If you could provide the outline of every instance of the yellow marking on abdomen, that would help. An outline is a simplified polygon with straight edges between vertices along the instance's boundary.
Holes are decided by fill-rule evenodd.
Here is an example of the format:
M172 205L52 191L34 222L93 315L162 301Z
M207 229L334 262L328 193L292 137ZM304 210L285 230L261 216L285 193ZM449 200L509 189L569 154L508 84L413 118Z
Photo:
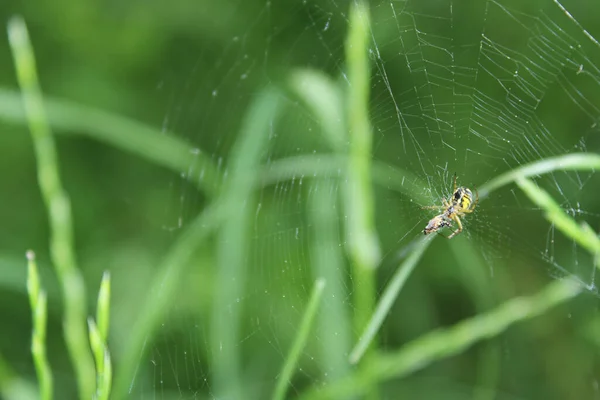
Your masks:
M470 206L472 202L471 197L466 194L464 194L461 200L461 208L464 210L468 209Z

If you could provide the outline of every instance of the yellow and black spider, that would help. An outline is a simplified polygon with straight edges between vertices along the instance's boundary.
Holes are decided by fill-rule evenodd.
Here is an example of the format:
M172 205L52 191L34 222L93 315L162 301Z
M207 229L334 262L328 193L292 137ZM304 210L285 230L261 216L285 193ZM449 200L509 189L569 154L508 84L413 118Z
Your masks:
M475 190L476 194L476 199L473 203L473 197L470 189L463 187L457 187L457 177L455 173L453 187L453 194L450 199L442 199L444 206L432 206L422 207L422 209L429 209L444 210L444 212L431 219L423 231L425 235L438 231L443 228L452 226L452 221L456 222L458 227L451 235L446 238L450 239L464 230L460 218L466 215L464 214L472 213L477 205L479 199L477 190Z

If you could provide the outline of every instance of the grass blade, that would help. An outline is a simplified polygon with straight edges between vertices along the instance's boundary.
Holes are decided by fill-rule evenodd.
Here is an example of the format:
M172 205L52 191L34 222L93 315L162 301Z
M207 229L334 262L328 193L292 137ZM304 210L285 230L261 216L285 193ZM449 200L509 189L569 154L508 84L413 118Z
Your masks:
M366 327L363 331L357 343L353 349L349 357L350 363L354 364L358 363L367 350L369 345L379 330L405 283L431 242L432 236L427 236L416 243L415 247L407 258L397 270L389 283L384 290L378 302L374 312Z
M425 367L436 361L459 353L480 341L498 336L512 325L518 322L528 320L540 315L552 308L577 296L584 289L581 285L571 280L556 280L534 295L527 297L521 297L510 300L488 312L480 314L457 324L451 328L439 329L428 334L422 336L407 344L401 349L390 354L384 354L374 357L368 368L362 368L351 376L324 388L314 389L304 395L301 399L329 399L340 398L365 393L374 383L395 378L400 378Z
M100 338L103 343L107 343L110 317L110 294L111 290L110 279L110 275L109 271L105 271L103 275L98 296L97 307L97 314L96 321Z
M306 69L294 71L291 75L290 81L293 89L303 101L320 123L323 128L326 139L333 150L337 152L344 152L347 146L347 141L343 123L344 119L344 109L342 99L342 95L337 84L328 77L319 71Z
M478 313L484 312L490 309L496 304L495 289L500 286L503 278L502 272L494 274L491 281L489 271L481 268L486 263L472 240L462 237L453 241L449 247L454 256L462 282L476 307ZM491 340L479 349L476 384L473 390L473 400L494 400L497 396L497 387L500 381L502 360L502 352L499 340Z
M573 153L540 160L529 164L526 164L502 174L483 185L479 188L479 194L480 198L485 198L491 192L503 186L516 181L520 178L535 176L558 170L595 170L600 169L600 155L591 153Z
M297 335L287 356L281 372L278 379L275 391L273 395L273 400L283 400L301 354L307 342L318 310L325 284L325 279L317 279L313 289L306 309L301 322Z
M146 350L152 342L155 331L168 310L173 300L180 281L180 277L184 269L188 264L193 253L199 246L216 228L226 212L226 207L218 207L213 204L205 209L200 215L195 218L189 226L179 237L173 245L158 268L159 271L149 287L148 294L144 303L145 307L139 312L139 316L133 325L131 332L124 347L127 351L123 354L119 364L119 372L116 378L112 396L116 399L123 398L132 391L135 384L136 366Z
M84 282L76 265L74 250L70 201L61 184L55 143L49 127L38 82L34 56L25 23L20 17L13 17L8 23L8 33L19 83L36 154L39 184L48 212L51 233L50 246L52 259L62 287L65 312L64 324L65 340L76 374L80 398L85 399L92 398L94 391L94 367L87 339L85 323L87 310Z
M479 341L497 336L514 323L539 316L553 307L569 300L576 296L583 290L582 286L571 280L566 279L552 282L536 294L529 297L519 297L508 301L491 311L479 315L460 323L449 329L442 329L423 336L409 344L399 351L395 353L380 356L377 361L376 373L381 378L401 377L413 371L420 369L434 361L457 354Z
M516 182L519 187L529 198L533 202L544 211L546 219L557 227L564 234L572 239L587 250L594 256L596 266L600 268L599 258L600 254L600 239L596 233L585 223L579 224L565 212L555 200L544 190L535 185L531 180L524 178L518 178Z
M88 319L89 336L92 349L96 363L97 385L95 400L108 400L110 393L110 384L113 378L109 375L112 371L110 365L106 365L106 361L110 362L110 358L108 356L108 349L106 343L102 338L101 333L92 318Z
M109 323L110 297L110 275L107 270L103 275L98 296L97 309L97 326L92 318L88 318L88 325L90 341L96 364L97 385L96 400L107 400L110 394L112 377L106 375L111 373L111 366L106 364L107 359L110 362L108 355L107 339Z
M229 178L225 183L220 201L229 205L229 212L220 229L217 250L219 261L216 279L217 290L212 309L211 334L213 361L213 372L216 398L243 398L239 344L239 336L242 305L236 300L243 297L248 249L250 237L249 231L255 213L254 186L255 179L249 179L248 171L257 171L279 109L280 95L277 90L269 88L260 94L251 105L243 122L239 137L232 151L231 160L228 165Z
M33 328L32 345L31 349L37 376L39 381L40 389L40 399L45 400L51 400L53 396L53 376L48 361L46 351L46 339L47 301L45 292L41 288L39 275L35 259L35 255L33 251L27 251L28 269L28 273L27 286L33 318Z
M380 252L374 219L374 199L371 178L371 163L372 133L369 118L370 61L368 57L368 49L370 37L369 12L366 4L360 1L351 3L349 31L345 46L349 85L347 111L349 138L349 152L344 189L344 204L345 212L348 217L346 225L347 249L351 261L354 287L354 331L359 332L364 329L372 315L376 292L376 279L375 270L380 258ZM372 395L376 396L376 391L373 387Z
M212 198L216 195L222 179L217 167L204 152L172 134L166 134L157 129L137 121L102 110L66 101L46 97L43 102L47 112L49 124L56 130L81 134L103 143L110 145L145 159L155 164L180 173L189 174L190 165L194 165L197 177L191 180L206 194ZM21 104L19 93L5 89L0 89L0 118L8 122L20 124L27 122L27 115Z
M320 349L321 369L324 381L331 381L341 378L349 372L349 366L347 358L352 340L352 323L350 319L349 294L345 284L347 277L347 273L342 251L339 246L340 240L340 227L337 203L339 197L335 194L340 181L329 179L323 179L315 183L319 190L314 190L309 198L309 217L313 226L311 237L311 259L312 273L315 278L322 277L327 282L327 286L324 290L324 300L319 316L317 334L319 338Z

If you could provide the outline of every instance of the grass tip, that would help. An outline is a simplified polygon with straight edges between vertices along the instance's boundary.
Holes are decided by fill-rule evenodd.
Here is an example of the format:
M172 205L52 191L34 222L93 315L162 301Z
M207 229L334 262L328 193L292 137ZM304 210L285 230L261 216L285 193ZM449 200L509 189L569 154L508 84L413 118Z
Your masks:
M35 252L32 250L27 250L26 255L27 260L31 262L34 261L35 261Z
M315 285L316 289L319 291L323 290L326 285L326 281L325 278L321 277L317 279Z
M11 42L17 44L21 44L27 42L27 38L28 36L26 27L25 23L23 19L20 15L15 15L10 18L8 22L7 27L9 38Z

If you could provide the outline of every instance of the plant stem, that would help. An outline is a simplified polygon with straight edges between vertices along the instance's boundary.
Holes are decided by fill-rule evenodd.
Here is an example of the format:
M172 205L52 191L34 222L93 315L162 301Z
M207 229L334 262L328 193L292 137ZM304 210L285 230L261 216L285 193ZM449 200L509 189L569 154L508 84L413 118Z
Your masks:
M48 362L46 348L47 304L46 294L42 289L35 259L35 255L33 251L27 251L28 269L27 287L32 311L33 329L32 344L31 348L37 375L40 385L40 399L45 400L51 400L53 396L53 379L51 370Z
M94 392L94 366L87 338L85 321L87 313L85 287L82 277L76 265L74 250L70 201L61 184L55 143L48 124L38 83L34 56L24 21L18 17L14 17L9 21L8 28L9 40L13 54L18 79L22 92L24 105L27 115L36 155L39 185L48 211L51 235L50 242L51 257L62 288L65 313L63 326L67 348L74 367L81 399L91 399Z

